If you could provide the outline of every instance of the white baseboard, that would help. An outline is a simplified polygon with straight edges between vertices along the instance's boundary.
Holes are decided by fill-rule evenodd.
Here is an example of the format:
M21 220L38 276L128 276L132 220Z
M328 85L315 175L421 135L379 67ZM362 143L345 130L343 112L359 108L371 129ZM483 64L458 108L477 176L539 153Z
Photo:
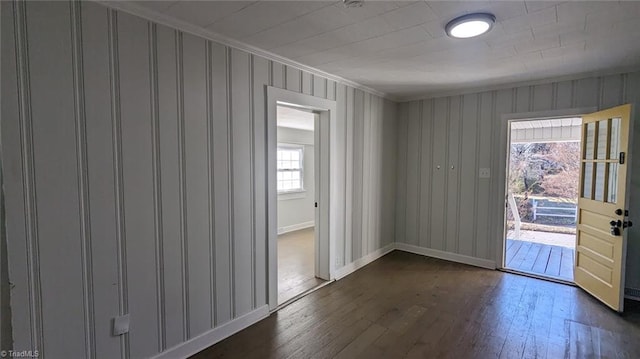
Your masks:
M392 243L375 251L363 257L336 270L333 277L337 280L341 279L350 274L372 262L387 254L395 249L395 245L396 244Z
M278 235L294 231L308 228L316 226L314 221L307 221L309 222L305 222L288 226L280 227L278 229Z
M395 249L407 252L441 259L460 263L485 268L495 270L496 266L494 261L453 253L432 249L396 242L395 245Z
M269 309L268 304L264 306L210 330L200 335L167 350L153 357L155 359L162 359L185 358L189 357L207 348L269 316Z

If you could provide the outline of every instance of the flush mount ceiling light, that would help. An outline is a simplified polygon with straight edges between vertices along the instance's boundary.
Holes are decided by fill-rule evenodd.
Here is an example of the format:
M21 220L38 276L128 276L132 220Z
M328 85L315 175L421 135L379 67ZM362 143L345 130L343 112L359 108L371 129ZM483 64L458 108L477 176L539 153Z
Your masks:
M450 21L445 28L446 32L450 37L459 38L469 38L478 36L487 32L492 28L495 22L495 16L488 13L472 13L474 14L469 14L458 17Z

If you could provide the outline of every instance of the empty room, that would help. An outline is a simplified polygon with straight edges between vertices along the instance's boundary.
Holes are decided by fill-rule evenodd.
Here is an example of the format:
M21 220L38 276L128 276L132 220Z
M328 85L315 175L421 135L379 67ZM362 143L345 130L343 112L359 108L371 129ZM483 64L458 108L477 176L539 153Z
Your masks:
M640 139L640 30L640 1L442 1L314 0L270 1L5 1L0 2L0 357L51 358L640 358Z

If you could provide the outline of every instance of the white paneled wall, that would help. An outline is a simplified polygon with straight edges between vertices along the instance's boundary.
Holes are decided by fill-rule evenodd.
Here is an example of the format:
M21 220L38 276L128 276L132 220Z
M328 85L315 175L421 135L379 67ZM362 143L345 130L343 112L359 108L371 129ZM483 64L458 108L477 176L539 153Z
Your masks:
M504 201L499 194L503 185L498 178L504 178L505 164L501 162L501 141L507 140L501 115L566 109L589 108L603 109L626 103L640 104L640 72L597 77L538 85L407 102L398 105L398 146L396 220L396 241L428 250L434 250L441 256L460 260L479 259L481 264L495 264L498 260L497 249L502 237ZM636 124L632 160L632 179L630 211L631 219L636 222L640 216L640 150L640 124ZM627 287L640 288L640 229L633 227L629 229L627 271ZM478 178L479 168L491 168L491 179ZM637 123L640 112L636 109L634 118Z
M40 350L44 358L137 358L154 356L266 305L266 247L265 86L270 85L337 101L337 162L346 170L336 192L344 195L337 244L337 269L393 242L395 197L396 105L376 96L276 62L88 2L2 2L2 159L6 198L6 218L10 265L14 350ZM130 334L111 336L112 317L130 313Z

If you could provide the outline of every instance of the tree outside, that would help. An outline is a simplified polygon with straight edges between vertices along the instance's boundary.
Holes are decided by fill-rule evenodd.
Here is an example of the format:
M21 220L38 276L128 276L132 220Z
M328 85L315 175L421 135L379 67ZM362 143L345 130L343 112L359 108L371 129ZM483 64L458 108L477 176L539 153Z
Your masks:
M580 142L555 142L553 143L516 143L511 145L510 152L509 179L508 187L510 192L514 194L521 219L527 222L533 222L532 208L535 200L537 205L549 207L574 207L577 202L580 170ZM543 216L536 219L536 223L551 225L575 225L575 221L571 218L553 217Z

